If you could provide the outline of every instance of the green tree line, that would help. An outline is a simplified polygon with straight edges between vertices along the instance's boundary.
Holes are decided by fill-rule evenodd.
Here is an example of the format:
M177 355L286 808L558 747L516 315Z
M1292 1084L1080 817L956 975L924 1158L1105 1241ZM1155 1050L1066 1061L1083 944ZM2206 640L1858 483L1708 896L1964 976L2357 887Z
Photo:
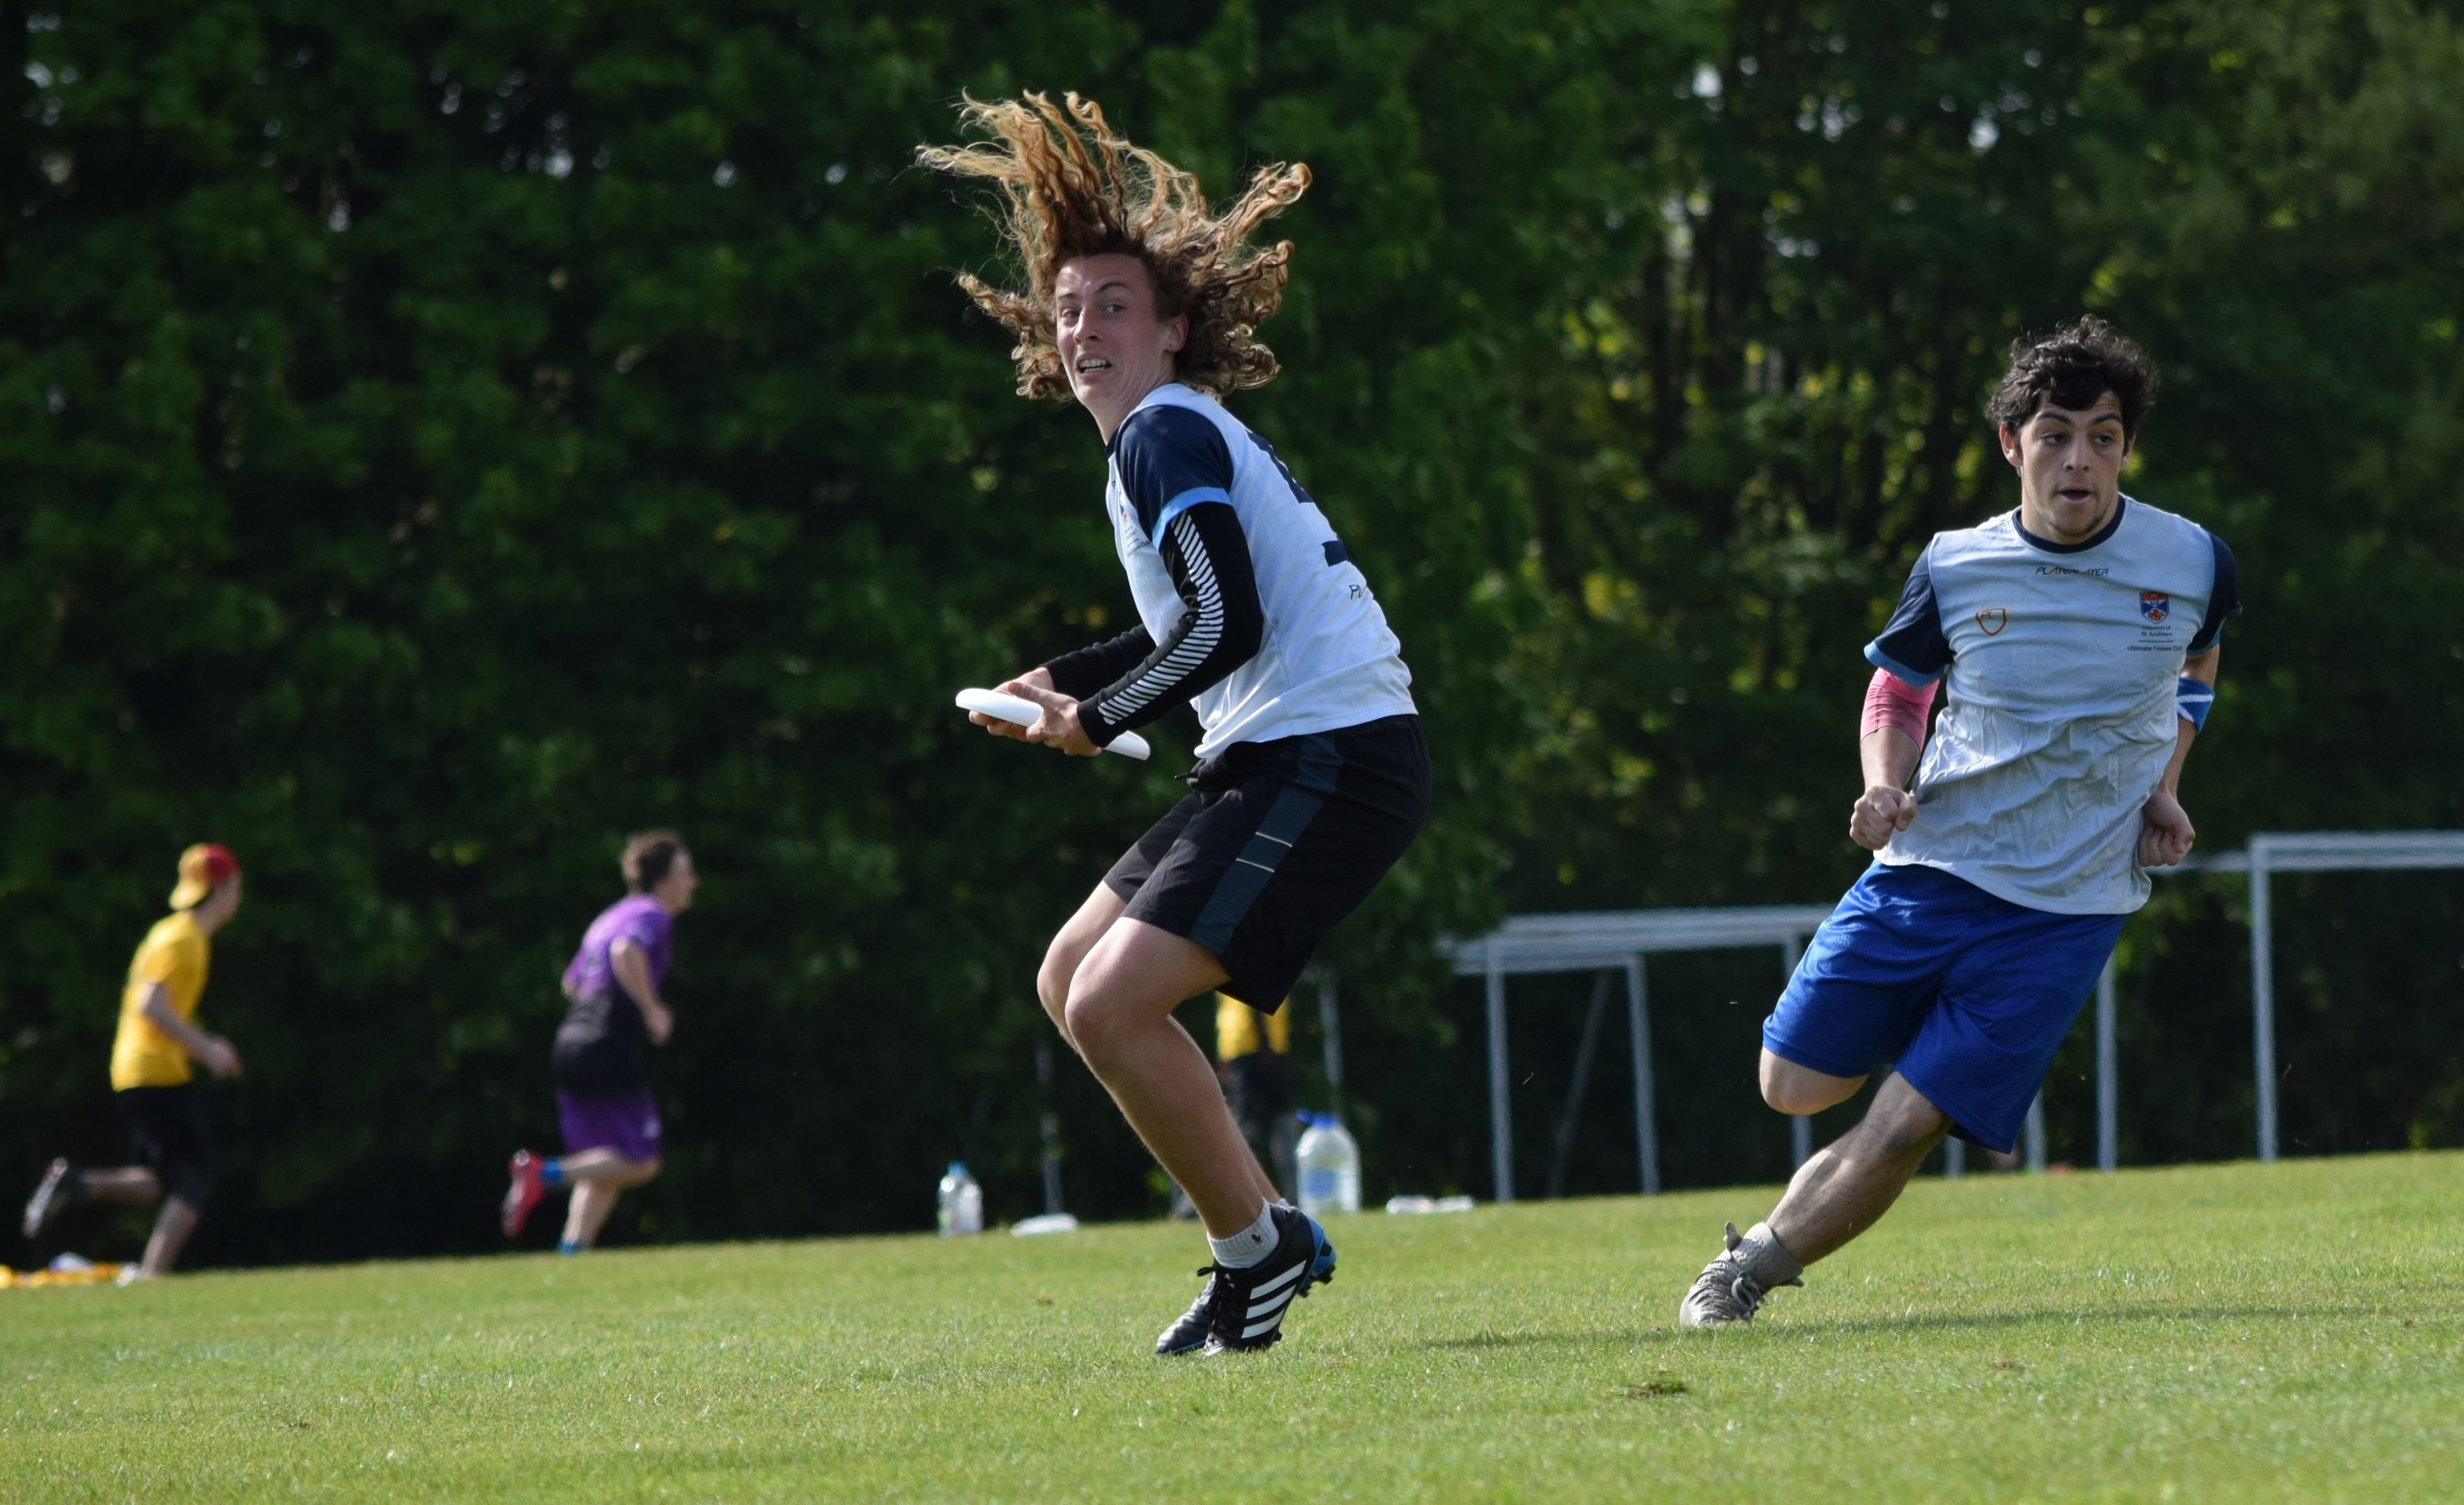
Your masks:
M2093 309L2145 343L2167 381L2126 487L2231 541L2250 602L2185 793L2208 852L2259 830L2454 828L2463 653L2464 42L2454 6L2413 1L1420 3L550 6L43 0L0 16L0 1165L114 1149L104 1066L121 971L190 840L227 841L249 864L250 905L219 943L206 1016L248 1054L249 1076L213 1094L228 1172L197 1253L224 1262L488 1248L503 1154L553 1136L546 1060L559 970L633 828L683 829L709 879L678 937L676 1041L655 1063L672 1147L630 1236L706 1237L921 1227L940 1162L968 1158L1001 1216L1037 1208L1034 967L1045 937L1175 791L1195 727L1166 724L1154 764L1065 764L969 732L947 697L1108 631L1130 609L1098 513L1102 461L1084 415L1011 396L1005 340L951 285L992 258L987 227L911 149L951 137L958 94L1077 88L1222 193L1263 161L1309 163L1275 385L1237 399L1343 527L1403 639L1439 766L1436 818L1414 854L1328 948L1372 1190L1488 1190L1477 1006L1432 947L1518 910L1830 899L1859 866L1843 834L1866 640L1925 538L2016 500L1980 408L2013 337ZM2463 877L2284 880L2278 942L2285 1135L2292 1153L2464 1142ZM2123 941L2124 1158L2147 1162L2249 1151L2248 973L2235 888L2170 879ZM1776 963L1710 955L1655 966L1669 1180L1709 1185L1784 1171L1786 1135L1753 1098L1750 1051ZM1117 1217L1161 1205L1145 1159L1091 1081L1066 1068L1054 1083L1075 1210ZM1546 1157L1588 984L1534 985L1514 1024L1522 1142ZM1564 1179L1576 1191L1632 1184L1622 1087L1595 1089ZM2091 1153L2079 1047L2047 1091L2058 1153Z

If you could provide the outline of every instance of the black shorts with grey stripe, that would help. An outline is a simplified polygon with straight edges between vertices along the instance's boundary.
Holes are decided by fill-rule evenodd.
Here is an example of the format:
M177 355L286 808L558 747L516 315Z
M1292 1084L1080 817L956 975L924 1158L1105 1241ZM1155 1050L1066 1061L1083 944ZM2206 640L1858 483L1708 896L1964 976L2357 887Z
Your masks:
M1187 775L1194 789L1115 863L1104 882L1127 901L1127 916L1189 939L1219 958L1229 979L1223 991L1267 1012L1281 1007L1323 938L1363 901L1412 843L1426 818L1431 787L1428 756L1416 715L1386 718L1341 730L1230 746Z

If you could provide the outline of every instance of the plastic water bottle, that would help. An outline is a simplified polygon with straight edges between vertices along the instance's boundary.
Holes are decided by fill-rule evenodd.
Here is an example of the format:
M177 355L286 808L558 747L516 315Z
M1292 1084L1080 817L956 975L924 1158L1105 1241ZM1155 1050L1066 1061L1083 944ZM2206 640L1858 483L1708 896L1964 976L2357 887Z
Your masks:
M1357 1213L1360 1206L1360 1163L1357 1144L1334 1114L1303 1114L1303 1120L1309 1125L1295 1148L1299 1173L1299 1206L1303 1212L1314 1218L1329 1213Z
M974 1235L981 1232L983 1225L982 1195L979 1184L962 1162L954 1161L939 1183L937 1192L937 1221L941 1236Z

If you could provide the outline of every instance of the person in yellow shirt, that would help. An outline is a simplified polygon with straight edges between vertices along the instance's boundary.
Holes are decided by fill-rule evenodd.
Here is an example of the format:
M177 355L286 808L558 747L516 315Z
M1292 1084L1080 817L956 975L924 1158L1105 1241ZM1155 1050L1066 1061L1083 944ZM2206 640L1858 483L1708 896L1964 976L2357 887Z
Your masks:
M1217 995L1217 1066L1236 1125L1263 1166L1287 1194L1297 1185L1296 1148L1300 1126L1286 1056L1289 1053L1291 1009L1282 1007L1267 1015L1223 992Z
M136 952L127 976L111 1060L110 1078L140 1163L109 1169L78 1169L57 1159L25 1206L23 1231L34 1239L62 1207L80 1199L162 1208L136 1276L149 1279L168 1273L193 1230L211 1187L211 1153L192 1061L224 1079L240 1074L242 1061L229 1041L199 1029L194 1019L208 979L211 938L240 908L244 886L238 860L225 846L200 843L182 853L170 915L154 925Z

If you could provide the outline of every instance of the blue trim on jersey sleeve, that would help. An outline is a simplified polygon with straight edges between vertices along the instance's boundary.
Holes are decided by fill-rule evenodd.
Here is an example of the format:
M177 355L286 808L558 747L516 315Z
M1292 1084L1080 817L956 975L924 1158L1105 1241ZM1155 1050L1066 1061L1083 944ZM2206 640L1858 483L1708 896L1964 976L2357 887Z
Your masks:
M1180 512L1206 500L1227 501L1234 479L1233 458L1220 430L1202 414L1175 404L1158 404L1136 410L1115 434L1111 450L1112 464L1148 541L1156 542L1166 524Z
M1877 668L1885 671L1914 688L1923 688L1938 681L1942 676L1942 673L1925 674L1897 661L1884 653L1879 641L1867 645L1863 652L1866 659Z
M1881 633L1863 652L1868 661L1920 689L1943 677L1954 655L1942 625L1939 606L1930 576L1930 542L1911 569L1900 602Z
M1163 533L1175 520L1193 507L1209 502L1230 503L1229 492L1220 487L1195 487L1173 498L1163 507L1156 520L1149 531L1149 541L1160 548Z
M2242 605L2237 590L2237 564L2229 547L2211 532L2209 536L2213 555L2213 577L2207 611L2188 649L2189 656L2199 656L2217 644L2226 618L2242 614Z
M2177 711L2179 718L2189 721L2195 730L2203 730L2214 699L2214 689L2201 681L2185 675L2177 678Z

